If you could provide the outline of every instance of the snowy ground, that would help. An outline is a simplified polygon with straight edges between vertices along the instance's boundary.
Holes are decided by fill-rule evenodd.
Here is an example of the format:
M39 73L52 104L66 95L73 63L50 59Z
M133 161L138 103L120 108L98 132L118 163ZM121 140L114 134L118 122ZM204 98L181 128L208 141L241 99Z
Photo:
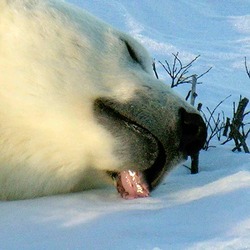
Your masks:
M151 250L174 249L250 249L250 154L232 153L230 144L201 152L200 174L190 175L187 169L181 166L171 173L159 187L152 193L150 198L138 199L130 201L122 200L112 187L106 190L94 190L77 194L73 194L22 201L0 202L0 249L124 249L147 249ZM198 1L142 0L138 1L124 0L90 0L82 1L70 0L122 30L129 32L143 43L158 61L170 58L171 53L178 51L188 60L197 54L201 54L201 58L193 69L201 72L209 66L213 66L213 71L203 78L203 85L199 86L199 100L212 108L222 99L230 94L234 94L222 107L229 116L231 112L231 102L237 101L239 94L250 98L250 81L244 71L244 56L248 57L250 66L250 4L248 0L228 1Z
M122 200L113 189L89 191L82 193L43 198L25 201L4 202L0 203L1 216L0 249L127 249L246 249L250 249L250 184L249 155L243 154L232 154L228 148L217 148L207 152L201 152L201 172L197 175L190 175L185 167L181 167L174 171L158 189L152 193L152 197L130 201Z

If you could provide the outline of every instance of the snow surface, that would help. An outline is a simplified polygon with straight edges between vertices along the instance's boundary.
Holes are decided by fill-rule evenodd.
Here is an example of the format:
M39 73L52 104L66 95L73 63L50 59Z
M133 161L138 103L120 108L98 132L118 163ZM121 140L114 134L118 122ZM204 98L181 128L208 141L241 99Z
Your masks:
M232 144L221 146L214 142L217 147L201 152L200 163L200 173L192 176L185 167L180 166L172 172L156 190L152 192L151 197L127 201L120 198L113 187L103 190L93 190L80 193L20 201L0 202L0 249L125 249L147 249L151 250L170 249L250 249L250 154L231 152ZM250 59L250 2L246 0L197 1L193 0L159 0L155 1L145 0L87 0L83 1L71 0L71 2L87 10L116 27L129 33L145 45L156 60L171 60L171 53L180 52L180 57L187 62L199 53L201 57L193 67L194 73L201 73L212 65L212 71L202 78L203 84L198 87L198 101L211 108L215 107L218 102L230 94L233 94L221 107L228 116L232 114L232 102L238 100L240 94L250 99L250 81L247 77L244 67L244 56ZM167 82L164 72L158 67L162 78Z

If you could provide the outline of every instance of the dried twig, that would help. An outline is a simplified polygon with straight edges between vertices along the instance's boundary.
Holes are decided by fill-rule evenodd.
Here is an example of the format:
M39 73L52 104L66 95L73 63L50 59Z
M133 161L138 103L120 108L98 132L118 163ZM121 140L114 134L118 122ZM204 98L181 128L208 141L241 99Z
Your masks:
M157 79L159 79L158 73L157 72L155 63L155 59L154 58L152 65L154 73Z
M192 79L193 75L188 75L189 71L189 70L194 62L201 56L199 55L197 56L188 63L184 65L183 64L179 57L179 53L177 52L176 54L172 54L174 58L173 57L172 67L170 64L167 60L165 60L165 64L159 61L159 62L164 69L167 73L171 79L171 88L177 87L179 85L187 83L192 83ZM211 66L208 70L201 74L196 76L196 80L200 78L209 72L212 68ZM198 81L197 84L199 84Z
M248 76L250 79L250 69L249 71L247 64L247 60L245 56L245 69Z
M205 113L202 111L201 111L203 115L206 125L208 133L208 136L204 146L204 150L208 150L208 148L213 147L209 145L211 141L216 135L218 139L219 137L219 135L218 135L223 129L225 127L224 122L221 122L220 115L220 113L217 114L217 118L214 117L214 115L216 111L222 103L226 101L227 99L231 97L231 96L232 95L228 96L217 104L213 110L210 110L207 106L207 110L209 114L209 117L207 117Z
M228 142L232 140L234 140L235 146L233 150L234 151L241 151L241 147L242 147L245 153L250 153L249 149L247 145L246 140L249 134L250 128L246 133L244 129L248 123L244 124L243 120L248 113L249 115L249 111L245 113L245 109L248 104L249 100L246 98L240 98L239 103L236 111L235 104L234 102L233 109L233 118L231 123L229 123L228 128L230 128L230 132L226 141L222 143L223 145Z
M192 83L192 87L188 94L186 98L186 101L191 95L190 102L193 106L194 106L197 95L196 91L197 79L200 78L206 74L211 70L211 68L209 69L205 72L198 76L196 75L187 75L192 64L194 62L201 56L199 55L197 56L187 64L183 65L182 61L179 58L179 54L178 52L175 54L173 54L173 59L172 66L166 59L164 64L161 62L159 62L171 79L171 88L176 87L179 85L186 83ZM198 173L199 167L198 169L199 163L199 153L192 155L191 156L191 168L188 169L190 169L192 174L194 174ZM157 79L158 79L158 75L156 70L155 61L153 61L153 70ZM197 108L200 112L202 105L203 104L198 104L198 108Z

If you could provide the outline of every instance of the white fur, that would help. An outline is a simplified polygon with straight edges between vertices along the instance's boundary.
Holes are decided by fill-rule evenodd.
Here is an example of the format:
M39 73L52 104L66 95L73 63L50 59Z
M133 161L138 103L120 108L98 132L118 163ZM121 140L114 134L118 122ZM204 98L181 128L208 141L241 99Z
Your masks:
M118 32L83 11L80 11L60 2L34 1L6 1L1 0L0 5L0 199L18 199L80 190L94 186L99 184L98 173L94 169L110 170L119 168L120 160L116 159L113 153L113 149L117 142L101 127L97 123L92 110L93 100L101 96L117 96L121 99L126 100L130 98L136 88L135 84L130 80L132 73L122 69L120 60L122 52L118 47L120 42ZM130 40L144 54L146 53L135 41ZM88 170L88 175L83 173Z
M93 101L99 97L112 97L124 102L133 97L135 92L140 86L140 82L147 81L151 76L151 60L144 48L131 38L96 19L84 11L76 9L67 4L57 1L33 0L0 0L0 199L19 199L81 190L102 185L105 178L97 178L105 174L101 170L112 170L119 169L122 164L122 160L117 158L113 152L117 145L121 143L96 122L93 112ZM128 40L136 50L144 64L144 71L139 66L130 64L124 54L128 54L121 38Z

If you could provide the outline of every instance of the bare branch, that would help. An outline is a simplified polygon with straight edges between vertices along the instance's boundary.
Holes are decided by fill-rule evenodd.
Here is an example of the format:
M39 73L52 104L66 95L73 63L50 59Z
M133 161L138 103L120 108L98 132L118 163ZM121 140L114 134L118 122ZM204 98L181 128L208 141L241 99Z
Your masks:
M192 66L192 64L201 56L199 55L192 59L189 63L185 64L184 65L179 57L179 52L176 53L172 53L173 57L173 60L171 65L170 67L170 63L166 60L165 59L165 64L159 61L159 62L166 72L171 79L171 88L177 87L179 85L189 83L187 84L191 84L193 75L189 75L189 70ZM201 78L203 76L209 72L212 68L211 66L210 68L203 73L197 76L197 79ZM200 84L202 82L197 82L197 84Z
M197 79L201 78L203 76L209 72L212 68L211 66L208 70L201 74L202 75L197 76Z
M245 109L248 104L249 100L245 98L240 97L240 98L237 109L236 108L235 103L233 103L233 118L229 125L230 131L230 132L227 139L223 144L224 144L232 140L234 140L235 146L232 151L237 151L235 150L241 151L241 147L242 147L245 153L250 153L246 140L249 134L250 128L245 134L244 127L245 127L247 123L244 123L243 120L248 112L245 113Z
M228 99L228 98L232 95L228 96L217 104L213 110L210 110L207 106L207 110L209 114L209 116L208 118L202 110L201 112L203 115L206 125L208 131L209 131L208 135L204 148L207 151L210 146L211 148L210 143L211 141L216 135L219 140L221 132L225 126L224 123L225 122L221 122L220 117L220 112L217 116L217 118L214 117L215 112L222 103Z
M213 115L220 105L224 102L229 98L232 96L230 95L228 96L217 104L213 110L210 114L210 119L209 117L208 123L210 123L210 121L213 117ZM207 109L210 111L208 107Z
M249 71L247 64L247 60L245 56L245 66L246 72L249 78L250 78L250 69Z
M182 66L182 65L179 59L178 60L178 56L179 52L177 52L175 56L175 54L173 54L174 58L172 70L173 74L174 73L177 71L176 62L177 60L179 63L181 68Z
M194 62L201 56L199 55L197 56L193 59L186 65L181 68L184 68L182 69L189 68L192 66L193 62Z
M165 62L167 66L167 67L166 69L165 65L163 65L160 61L160 63L167 72L169 74L172 76L171 73L172 72L170 66L170 65L166 60Z
M155 64L155 60L154 58L152 65L154 73L157 79L159 79L159 78L156 68Z

